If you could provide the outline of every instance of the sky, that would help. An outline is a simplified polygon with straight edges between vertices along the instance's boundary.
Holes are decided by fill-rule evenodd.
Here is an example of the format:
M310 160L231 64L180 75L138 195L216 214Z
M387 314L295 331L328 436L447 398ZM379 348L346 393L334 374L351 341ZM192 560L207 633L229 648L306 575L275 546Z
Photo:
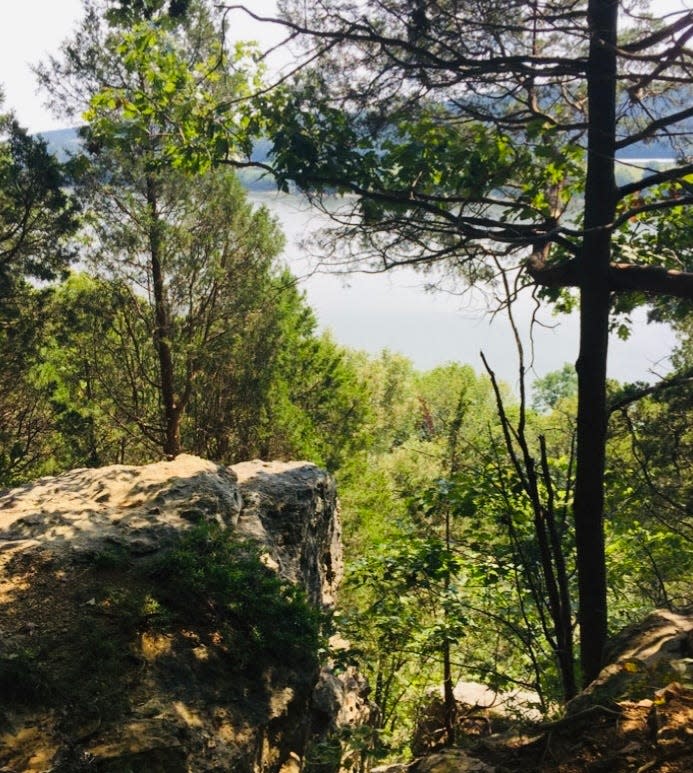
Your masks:
M60 45L71 33L82 15L82 0L0 0L2 12L2 23L0 27L0 84L5 94L5 106L13 109L21 124L33 132L62 128L63 124L46 110L41 96L37 95L36 84L32 68L51 54L56 54ZM236 13L233 18L233 24L230 33L233 38L241 40L252 39L277 42L281 37L275 28L266 25L258 26L242 13ZM250 0L247 4L258 15L272 15L276 7L275 0Z
M511 384L516 382L517 363L507 322L502 318L490 319L484 298L470 294L462 296L424 293L422 279L412 272L374 276L354 275L347 282L342 278L312 272L314 267L298 244L312 228L320 227L320 220L294 200L264 194L259 199L275 211L287 234L286 258L295 273L304 278L302 284L323 328L329 328L340 343L375 353L385 347L411 357L419 368L425 369L450 361L466 362L481 370L479 351L483 349L501 377ZM21 124L33 132L62 128L64 124L50 115L37 92L31 66L56 53L61 42L70 34L81 16L82 0L0 0L3 13L0 29L0 83L5 95L5 107L13 109ZM667 356L675 342L672 332L664 326L638 324L638 334L625 343L612 339L608 374L622 381L651 380L667 371ZM545 313L542 328L535 328L533 374L538 377L575 359L577 352L577 319L552 317ZM265 45L277 42L282 36L274 27L255 25L240 12L233 17L230 34L235 39L256 39ZM684 7L693 7L693 0L658 0L651 5L659 14ZM248 4L258 15L272 15L276 0L249 0ZM528 298L518 310L518 319L528 319L532 308Z
M0 0L2 12L2 24L0 28L0 81L6 97L5 104L15 111L21 123L33 132L62 127L60 121L52 117L43 105L43 99L37 95L35 81L31 68L52 53L56 53L61 42L66 39L74 28L82 13L82 0ZM229 31L234 39L255 39L264 42L277 42L282 36L274 26L256 24L242 12L236 12ZM693 8L693 0L654 0L651 4L653 11L661 14L684 7ZM276 0L248 0L247 4L256 14L270 16L275 12Z

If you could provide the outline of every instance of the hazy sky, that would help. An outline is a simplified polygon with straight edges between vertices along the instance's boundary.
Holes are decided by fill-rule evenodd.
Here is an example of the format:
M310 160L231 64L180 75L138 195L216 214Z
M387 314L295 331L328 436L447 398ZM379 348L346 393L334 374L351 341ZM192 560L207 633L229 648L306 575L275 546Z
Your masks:
M37 95L35 79L31 68L50 54L56 53L61 42L69 36L82 14L82 0L0 0L2 12L2 23L0 27L0 82L6 97L5 106L13 108L21 124L33 131L61 128L62 124L43 107L43 98ZM245 14L235 13L229 33L233 38L241 40L248 39L279 40L276 29L268 25L253 24ZM257 14L273 15L276 5L275 0L249 0L248 5Z
M422 277L411 270L374 275L354 274L346 278L326 273L314 273L314 260L299 249L298 243L310 230L320 226L321 219L296 197L270 193L251 195L253 201L267 205L278 217L287 236L287 257L292 270L301 279L309 301L323 325L330 328L340 343L375 354L385 348L405 354L422 370L450 361L469 363L478 371L483 369L479 351L484 351L492 367L504 381L516 388L518 367L513 338L506 317L500 314L494 319L488 312L490 300L477 291L458 295L424 292ZM528 293L514 304L514 313L525 342L529 382L576 359L578 350L578 315L554 317L546 306L540 313L530 339L530 319L536 308ZM668 358L676 338L666 325L644 324L645 312L637 312L635 336L625 342L612 336L609 358L609 376L623 382L642 380L652 381L666 373L669 367Z
M422 279L411 272L382 276L353 276L347 286L341 278L322 275L311 276L303 284L323 326L331 328L339 342L374 352L386 347L407 354L423 369L448 361L468 362L480 370L479 350L484 348L501 377L513 384L517 367L507 323L502 318L490 323L483 297L468 295L460 297L422 292ZM0 83L5 94L5 107L13 109L22 124L34 132L61 127L61 123L50 116L38 95L31 67L58 49L59 44L70 34L81 15L82 0L0 0L3 15L0 30ZM660 325L641 326L635 338L626 343L612 341L609 370L612 377L625 381L646 378L666 370L666 357L675 341L670 331ZM577 320L543 317L546 327L535 332L535 372L541 375L575 359L577 352ZM297 202L265 195L262 199L272 207L282 221L288 236L287 258L296 273L310 274L310 267L297 243L316 222L314 215L296 209ZM235 14L230 31L235 39L268 39L268 25L254 26L240 14ZM661 14L678 7L693 7L693 0L660 0L652 4ZM255 13L272 15L275 0L248 0ZM518 318L527 320L531 307L529 299L518 311Z
M52 128L59 128L60 124L43 108L42 98L36 94L35 80L30 68L51 53L55 53L59 45L72 31L82 12L82 0L0 0L2 11L2 24L0 28L0 81L6 96L6 105L15 110L20 122L32 131L40 131ZM247 39L278 40L281 36L273 26L255 24L241 12L234 12L229 32L236 39ZM693 8L693 0L653 0L650 6L660 14L683 7ZM247 4L257 15L272 15L276 6L275 0L248 0Z

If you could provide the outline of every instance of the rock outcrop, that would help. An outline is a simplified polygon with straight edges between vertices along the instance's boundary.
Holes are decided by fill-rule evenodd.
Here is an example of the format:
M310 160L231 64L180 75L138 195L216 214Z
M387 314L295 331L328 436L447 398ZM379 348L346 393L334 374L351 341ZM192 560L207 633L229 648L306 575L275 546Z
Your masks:
M652 698L653 689L663 688L672 682L680 682L688 687L693 687L693 610L673 611L661 609L654 611L643 620L626 627L610 641L607 653L607 665L590 685L567 705L567 714L575 714L597 704L607 705L620 700L636 700Z
M311 602L324 606L332 606L343 571L340 522L338 517L335 485L331 477L317 470L316 466L300 462L285 463L252 461L234 465L231 469L236 476L243 505L236 527L240 532L256 539L268 549L281 576L296 584L303 584Z
M331 667L323 667L313 695L311 722L311 757L331 757L331 764L323 764L322 770L343 773L368 770L368 744L365 737L359 734L359 729L373 728L377 715L377 708L368 698L370 689L367 680L355 667L350 666L336 673Z
M172 461L137 467L121 466L75 470L0 494L0 768L4 771L167 771L228 771L254 773L287 770L301 757L308 738L312 693L318 676L314 611L292 588L301 585L313 606L331 605L342 570L335 488L329 475L310 464L248 462L229 469L185 454ZM258 549L251 549L237 535L257 539Z

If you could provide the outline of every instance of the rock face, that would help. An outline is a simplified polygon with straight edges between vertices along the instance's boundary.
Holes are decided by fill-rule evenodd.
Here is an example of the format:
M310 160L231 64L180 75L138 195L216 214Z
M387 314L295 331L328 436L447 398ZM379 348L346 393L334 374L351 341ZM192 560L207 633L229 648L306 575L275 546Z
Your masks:
M245 463L228 469L185 454L172 461L139 467L113 466L95 470L77 470L0 494L0 769L5 771L220 772L254 773L287 770L302 756L308 736L312 692L318 676L313 616L308 605L270 571L301 587L314 605L331 605L342 571L335 487L328 475L309 463ZM257 538L259 556L233 535Z
M357 729L372 726L377 714L377 708L368 698L370 689L367 681L356 668L350 666L338 673L327 667L322 668L313 696L311 722L311 756L325 757L324 748L330 747L333 755L332 770L341 773L368 770L367 752L360 743L350 743ZM329 770L330 766L326 765L320 769Z
M336 590L343 574L340 521L337 515L337 503L334 482L327 474L319 473L314 466L301 462L282 463L253 461L234 465L231 469L237 477L243 505L237 525L239 531L258 540L267 547L281 576L296 584L303 584L311 601L326 606L334 604Z

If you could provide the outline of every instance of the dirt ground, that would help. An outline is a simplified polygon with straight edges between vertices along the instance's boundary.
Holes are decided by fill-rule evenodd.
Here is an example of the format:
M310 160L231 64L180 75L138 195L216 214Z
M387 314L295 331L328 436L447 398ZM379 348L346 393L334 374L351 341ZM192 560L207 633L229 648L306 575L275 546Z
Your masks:
M536 729L537 733L498 740L490 738L480 740L470 752L475 757L496 767L497 773L626 773L693 773L693 690L684 688L678 683L672 683L649 699L633 702L624 701L610 706L595 706L577 715Z

